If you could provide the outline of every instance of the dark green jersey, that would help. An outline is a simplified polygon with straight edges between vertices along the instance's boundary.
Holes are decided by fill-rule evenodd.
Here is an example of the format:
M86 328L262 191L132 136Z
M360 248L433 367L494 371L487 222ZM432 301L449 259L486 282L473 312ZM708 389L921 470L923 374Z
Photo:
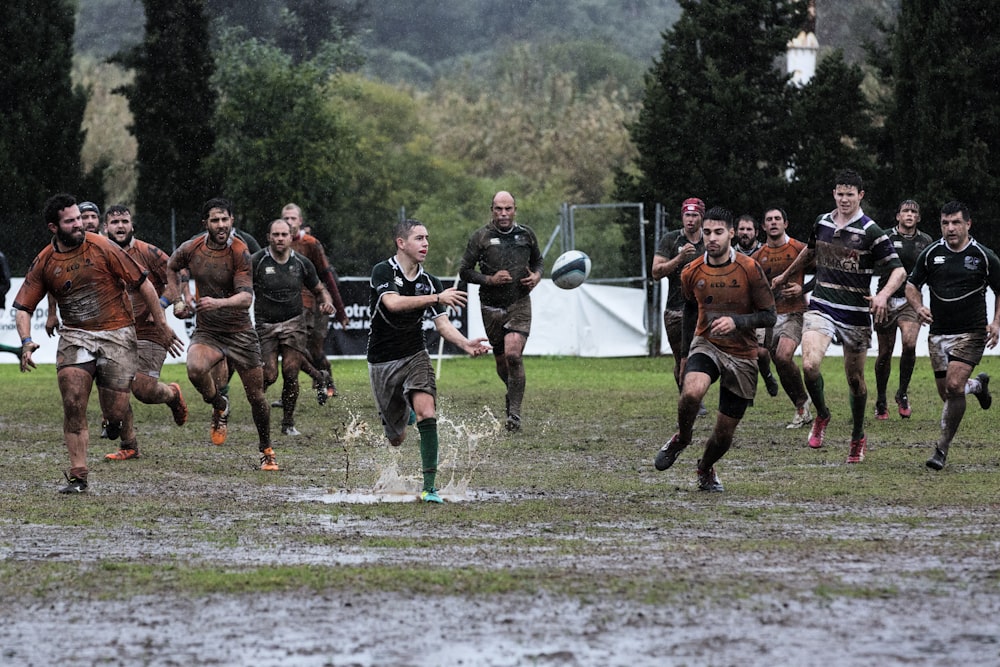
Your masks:
M536 236L530 228L516 224L505 234L489 224L475 231L470 238L460 264L460 278L466 282L480 285L480 301L482 305L505 308L529 294L529 289L519 282L531 272L541 272L544 265ZM514 282L493 286L484 284L486 278L502 270L508 270Z
M920 253L933 242L932 238L925 233L918 230L911 236L907 236L899 232L898 227L894 227L887 234L905 270L909 274L912 270ZM888 281L888 274L882 273L879 278L876 292L880 291ZM891 297L905 297L905 283L894 293Z
M368 340L367 359L370 363L381 363L405 358L426 349L424 333L424 317L428 310L433 318L448 314L445 305L433 305L426 309L417 309L392 312L383 307L381 302L383 295L390 292L405 296L418 296L441 293L444 289L439 279L425 272L421 266L414 280L408 279L394 257L375 265L371 275L371 292L370 303L371 321Z
M684 301L681 291L680 275L684 267L694 259L702 255L705 250L703 236L694 245L698 253L694 257L678 266L673 273L668 276L668 289L665 307L668 310L681 310L684 306ZM684 234L682 228L665 234L661 239L655 253L669 260L677 257L681 249L690 242Z
M284 264L278 263L272 256L268 247L255 253L250 257L253 270L254 304L254 321L272 324L286 321L303 313L303 305L301 294L303 287L313 291L319 283L315 267L307 258L293 251Z
M930 308L933 318L929 334L957 334L984 331L987 324L987 313L985 297L987 285L996 294L1000 293L1000 260L994 252L972 239L963 250L953 251L942 238L924 248L907 280L919 289L926 283L930 293Z

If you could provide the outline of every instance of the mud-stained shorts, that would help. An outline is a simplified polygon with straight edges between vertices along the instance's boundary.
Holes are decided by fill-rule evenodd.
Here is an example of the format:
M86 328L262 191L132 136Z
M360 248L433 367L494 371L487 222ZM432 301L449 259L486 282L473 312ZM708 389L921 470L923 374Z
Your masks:
M687 351L682 349L683 335L683 310L669 310L664 310L663 317L665 330L671 351L676 357L683 357L687 356Z
M712 360L720 371L719 385L737 396L752 401L755 397L758 373L757 360L738 357L723 352L706 339L696 335L692 341L689 356L696 354L703 354Z
M765 330L763 341L760 335L761 329L758 329L758 343L767 348L771 353L775 354L780 338L783 337L794 341L796 345L801 343L803 324L803 312L781 314L777 315L775 326Z
M82 365L96 362L96 371L95 380L99 387L128 391L136 372L137 364L137 341L134 327L129 326L109 331L89 331L66 327L60 327L56 364L57 370L67 366Z
M436 389L435 376L429 355L425 350L405 358L381 363L369 363L369 371L372 393L380 415L386 437L390 440L396 440L404 433L410 413L412 392L419 391L429 394L436 398Z
M982 332L957 334L937 334L928 336L928 348L933 370L936 374L946 372L949 361L960 361L968 364L973 367L979 364L984 353L986 342L986 331Z
M525 296L505 308L481 305L481 313L486 334L495 355L502 354L504 350L504 338L506 334L513 332L522 334L525 338L529 337L532 318L531 304L530 297Z
M154 378L159 378L164 363L167 355L167 350L163 346L156 342L149 340L143 340L141 339L137 341L138 362L136 372Z
M920 322L915 309L911 306L905 297L895 297L888 300L887 317L883 323L875 325L875 331L882 333L891 332L897 327L900 322L911 322L919 325Z
M872 329L868 326L852 326L839 323L823 313L815 310L807 310L803 316L803 331L816 331L830 337L834 344L842 345L845 351L859 353L867 351L871 345Z
M222 333L204 331L196 326L190 340L190 345L199 344L214 348L222 353L226 358L232 369L238 371L262 367L262 360L259 341L256 331L252 329L243 331Z
M303 314L285 321L277 323L270 323L256 322L256 330L260 343L261 356L266 359L277 354L282 346L298 351L308 359L309 357L307 342L308 333L305 323L307 315Z

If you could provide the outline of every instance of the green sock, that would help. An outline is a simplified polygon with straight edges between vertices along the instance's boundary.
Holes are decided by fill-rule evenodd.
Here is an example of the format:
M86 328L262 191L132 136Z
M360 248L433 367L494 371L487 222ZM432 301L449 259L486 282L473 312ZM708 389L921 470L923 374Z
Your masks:
M852 439L858 439L864 435L864 425L865 413L867 405L867 393L859 396L851 396L851 406L853 422Z
M824 384L824 380L821 374L814 383L804 379L805 386L819 417L828 418L830 414L825 402Z
M420 437L420 448L423 471L423 491L434 491L437 468L439 444L436 422L436 418L427 418L417 423L417 427Z

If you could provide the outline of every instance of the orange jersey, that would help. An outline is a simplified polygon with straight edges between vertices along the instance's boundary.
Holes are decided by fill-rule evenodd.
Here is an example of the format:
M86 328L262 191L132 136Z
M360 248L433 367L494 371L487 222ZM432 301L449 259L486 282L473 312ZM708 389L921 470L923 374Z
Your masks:
M164 252L152 244L133 238L130 244L124 249L127 254L135 260L138 265L147 271L147 278L153 286L158 296L162 296L167 282L167 264L168 258ZM137 339L160 342L160 337L153 318L137 289L130 289L129 294L131 298L134 311Z
M788 268L807 244L786 236L787 242L777 247L771 247L766 244L751 256L760 264L769 283ZM775 295L776 314L783 314L804 312L807 305L805 294L801 293L798 297L785 298ZM805 279L805 266L789 277L788 283L802 285Z
M208 234L202 233L184 243L173 253L168 262L169 268L176 273L187 267L195 283L198 296L224 299L241 292L253 293L252 274L249 250L246 244L234 235L230 235L225 248L218 250L207 247ZM206 331L221 333L251 330L252 326L248 307L238 308L227 308L196 313L196 326Z
M48 292L52 293L58 304L63 324L68 327L91 331L111 331L134 324L133 308L126 290L138 289L147 273L116 244L104 237L93 233L86 233L83 243L67 252L57 252L54 240L36 256L15 299L15 308L32 313Z
M330 268L322 243L314 236L300 232L292 241L292 249L307 258L312 262L321 281ZM303 310L313 310L316 303L316 297L310 290L303 288L302 292Z
M739 328L724 336L712 336L710 330L712 323L719 317L750 314L774 307L774 299L767 280L759 264L751 258L731 250L730 261L718 267L708 264L705 254L690 262L681 272L681 288L685 300L698 302L698 319L694 335L705 338L725 353L742 358L757 358L757 342L755 330Z

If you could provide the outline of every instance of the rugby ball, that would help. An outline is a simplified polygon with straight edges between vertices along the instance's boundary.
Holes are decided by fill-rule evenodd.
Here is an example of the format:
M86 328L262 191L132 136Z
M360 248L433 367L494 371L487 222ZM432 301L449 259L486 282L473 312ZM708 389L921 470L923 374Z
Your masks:
M553 265L551 278L555 285L563 289L572 289L578 287L588 278L592 265L589 256L580 250L570 250L559 256Z

